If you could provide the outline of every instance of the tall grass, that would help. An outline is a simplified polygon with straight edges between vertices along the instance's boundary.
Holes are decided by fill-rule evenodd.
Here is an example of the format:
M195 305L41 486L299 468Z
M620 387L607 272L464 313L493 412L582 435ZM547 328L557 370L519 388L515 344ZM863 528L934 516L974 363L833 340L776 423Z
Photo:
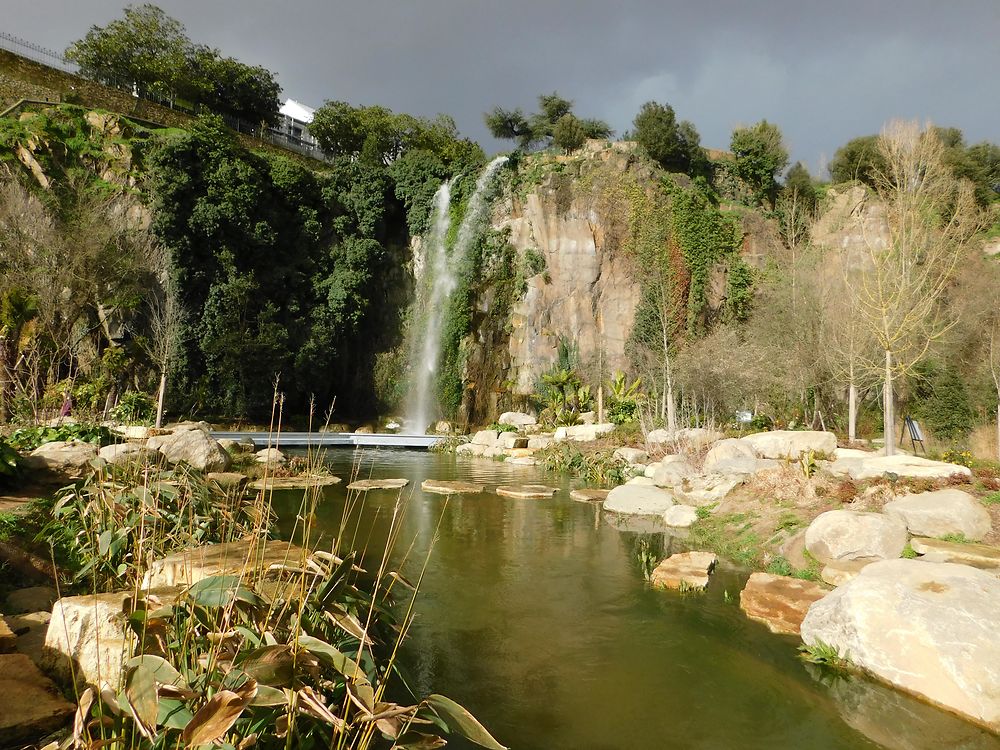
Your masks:
M282 560L261 569L274 521L272 490L262 490L248 498L210 488L203 476L192 470L134 466L120 471L98 465L93 475L64 493L57 504L58 516L48 530L52 542L70 547L78 578L92 590L130 590L125 615L135 643L125 662L121 685L93 685L80 692L76 720L66 744L78 747L180 748L207 745L226 748L427 748L443 746L449 733L459 734L487 748L503 748L468 711L441 694L400 700L406 691L397 669L400 648L413 621L414 603L430 554L415 562L420 575L411 584L393 564L406 562L413 548L398 553L408 497L397 495L386 541L373 552L360 522L361 493L349 492L333 538L321 540L315 518L324 493L318 485L304 489L291 534L302 546L289 548ZM162 599L140 588L151 562L168 552L206 541L246 541L243 562L236 574L213 575ZM280 433L280 400L276 398L272 434ZM317 470L324 460L322 452L309 452L310 467ZM374 560L371 571L360 567L363 559Z

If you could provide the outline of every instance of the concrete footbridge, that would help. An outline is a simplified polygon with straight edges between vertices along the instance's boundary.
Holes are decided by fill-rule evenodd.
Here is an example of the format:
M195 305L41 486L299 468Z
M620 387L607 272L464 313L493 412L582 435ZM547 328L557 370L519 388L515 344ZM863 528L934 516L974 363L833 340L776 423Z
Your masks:
M381 433L292 432L212 431L211 434L215 439L252 440L257 448L273 447L286 448L378 447L426 449L441 439L440 435L428 435Z

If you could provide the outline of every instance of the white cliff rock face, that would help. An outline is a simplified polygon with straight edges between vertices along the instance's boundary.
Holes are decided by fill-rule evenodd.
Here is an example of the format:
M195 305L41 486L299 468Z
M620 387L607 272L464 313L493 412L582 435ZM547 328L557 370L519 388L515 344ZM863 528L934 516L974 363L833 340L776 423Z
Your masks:
M810 231L811 240L815 245L838 251L845 259L850 269L862 269L870 262L869 255L871 249L881 249L888 246L890 239L884 206L870 196L865 188L859 185L851 185L831 189L826 196L826 209L819 217Z
M869 564L854 578L811 606L801 626L802 639L808 644L826 643L870 673L899 688L918 695L994 729L1000 729L1000 640L996 636L996 623L1000 621L1000 580L987 572L963 565L900 559Z
M625 345L640 297L640 279L617 237L608 237L601 210L601 191L598 185L586 190L578 180L563 190L551 178L522 198L516 197L497 213L497 228L510 228L510 243L521 253L531 250L545 257L545 271L528 279L526 296L514 306L511 317L512 331L509 343L511 374L517 393L531 393L538 378L556 363L560 339L573 341L583 362L602 355L606 370L626 369ZM620 160L622 172L628 170L628 155L608 150L608 158ZM555 174L554 179L568 179L567 175Z
M826 564L847 560L871 559L880 560L898 558L904 549L908 538L906 526L902 521L883 514L844 510L833 510L821 514L811 522L805 533L805 545L807 550L821 562Z

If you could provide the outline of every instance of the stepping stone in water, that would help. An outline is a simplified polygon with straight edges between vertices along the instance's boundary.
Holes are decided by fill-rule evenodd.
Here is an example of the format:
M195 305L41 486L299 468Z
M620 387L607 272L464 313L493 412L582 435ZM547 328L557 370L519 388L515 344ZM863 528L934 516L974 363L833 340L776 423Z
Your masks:
M556 488L543 485L530 484L526 485L501 486L496 489L497 495L517 499L546 499L550 498L557 492Z
M384 489L388 490L404 488L410 480L403 478L388 478L386 479L363 479L352 482L347 486L347 490L365 491Z
M740 595L740 607L750 619L762 622L774 633L798 635L802 621L812 603L822 598L829 592L815 583L790 577L774 575L763 572L753 572Z
M448 495L455 494L477 494L482 492L486 488L482 485L463 481L456 481L427 479L422 482L421 487L425 491L440 494Z
M570 492L571 499L582 502L603 502L611 490L601 489L581 488L583 489L575 489Z
M3 697L4 706L0 713L0 747L9 747L35 741L62 726L76 709L62 697L54 684L40 672L33 662L24 654L0 654L0 693Z
M266 489L270 490L303 489L332 485L340 483L341 478L328 475L302 475L293 477L271 477L256 480L248 484L248 488L256 490Z
M717 556L710 552L693 551L675 554L664 560L651 572L650 582L654 587L678 589L703 589L707 587L709 577L717 562Z

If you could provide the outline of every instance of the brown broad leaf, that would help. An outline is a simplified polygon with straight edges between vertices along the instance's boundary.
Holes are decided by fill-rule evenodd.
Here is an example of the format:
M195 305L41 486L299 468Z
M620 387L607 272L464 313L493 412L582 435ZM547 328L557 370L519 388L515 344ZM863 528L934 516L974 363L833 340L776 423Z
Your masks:
M126 678L124 693L137 727L142 735L152 742L156 739L156 721L159 707L156 683L156 672L147 662L141 662L128 671Z
M349 681L345 683L351 702L355 704L367 717L371 717L374 712L374 691L371 685L365 679L353 682Z
M344 720L336 716L323 702L320 696L310 687L307 686L300 689L297 693L299 711L317 718L330 724L338 730L342 730L345 725Z
M250 652L237 664L241 670L261 684L279 687L290 685L294 676L295 660L292 647L287 645L263 646Z
M403 725L402 720L397 717L393 718L382 718L375 721L376 726L383 735L392 740L397 740Z
M91 706L93 702L94 690L88 686L80 696L78 707L74 717L74 724L72 740L74 746L79 746L86 724L86 720Z
M356 638L366 647L370 647L373 643L368 636L365 628L359 620L348 612L338 607L335 611L327 611L324 613L331 622L342 629L350 635Z
M193 717L181 734L181 738L188 748L215 742L226 734L240 716L253 697L226 690L222 690L215 694Z
M101 682L100 696L105 708L111 712L115 716L121 716L121 710L117 696L110 686L107 682Z
M249 735L240 741L237 746L236 745L237 750L247 750L247 748L253 747L257 742L258 736L257 732Z

